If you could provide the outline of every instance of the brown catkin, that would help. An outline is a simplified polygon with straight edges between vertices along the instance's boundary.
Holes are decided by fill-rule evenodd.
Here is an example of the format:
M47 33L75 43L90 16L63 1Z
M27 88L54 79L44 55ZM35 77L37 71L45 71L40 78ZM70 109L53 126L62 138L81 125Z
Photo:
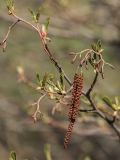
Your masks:
M83 85L83 76L80 74L75 74L73 83L72 98L72 102L70 107L68 116L69 118L70 123L69 124L67 132L64 139L64 146L66 149L69 142L71 135L74 124L79 110L80 102L80 97L82 93Z
M71 137L72 131L74 124L74 122L70 122L65 136L64 141L64 148L67 148L68 144L69 141Z
M72 98L72 103L69 110L69 115L68 113L69 119L70 121L75 120L79 109L80 101L80 97L82 93L83 83L83 76L80 74L75 74L73 83Z

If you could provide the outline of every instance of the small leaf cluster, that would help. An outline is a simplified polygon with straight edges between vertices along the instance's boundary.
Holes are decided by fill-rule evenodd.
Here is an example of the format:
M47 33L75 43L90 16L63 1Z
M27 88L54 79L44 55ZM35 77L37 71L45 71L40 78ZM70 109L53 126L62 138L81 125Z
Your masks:
M40 16L41 9L39 8L35 11L34 11L30 9L29 10L30 14L31 12L32 17L36 24L37 23L38 23Z
M118 97L116 96L113 102L109 97L103 97L102 100L110 107L115 111L116 111L120 110L120 103Z
M64 95L65 93L64 77L62 73L61 72L60 79L61 80L57 80L55 83L54 77L53 75L49 73L45 73L45 74L41 80L40 77L40 76L37 72L36 76L38 84L38 85L37 89L40 90L42 90L48 93L51 99L56 99L56 97L57 99L56 94L60 95Z
M51 40L48 36L47 38L49 23L50 25L50 17L48 17L48 19L47 17L45 21L43 25L42 23L41 31L41 35L43 40L44 38L45 44L47 39L50 43Z
M8 10L8 14L11 15L13 13L14 9L14 0L7 0L6 3L7 8Z
M101 42L99 39L97 42L92 44L91 47L91 49L86 49L80 52L76 53L70 53L75 56L74 57L72 61L74 63L77 59L78 56L79 64L78 68L81 68L81 71L84 66L87 70L88 69L88 65L89 63L91 67L92 66L93 69L95 73L96 73L96 72L101 74L102 78L104 78L104 67L105 65L109 65L113 70L114 68L115 67L105 61L103 57L103 52L104 50L102 48Z

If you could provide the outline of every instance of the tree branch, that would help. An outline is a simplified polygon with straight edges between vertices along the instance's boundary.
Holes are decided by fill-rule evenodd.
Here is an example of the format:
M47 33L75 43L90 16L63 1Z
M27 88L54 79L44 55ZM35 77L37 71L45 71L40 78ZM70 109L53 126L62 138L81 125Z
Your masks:
M112 123L114 122L109 119L98 109L97 108L94 103L91 97L89 96L91 95L86 95L86 97L89 101L92 107L93 107L94 113L95 113L103 119L104 119L106 123L108 123L111 128L113 129L119 138L120 141L120 129L114 124L116 123Z
M90 87L86 93L86 96L90 95L90 94L92 91L97 81L98 76L98 72L96 72L94 79Z
M48 43L45 43L44 39L42 37L40 32L40 28L39 27L35 27L34 25L27 21L22 18L18 17L15 13L12 13L12 16L16 19L18 20L12 24L9 28L7 33L4 39L0 44L1 45L3 45L7 40L12 28L19 22L21 21L22 22L30 26L38 32L40 37L43 44L44 49L52 63L53 63L59 72L59 73L63 72L64 76L64 77L70 86L72 85L72 83L64 71L61 66L58 62L53 56L53 55L50 50L47 44Z
M0 44L1 46L4 45L4 44L7 40L11 31L15 26L19 21L20 23L20 20L18 18L17 21L13 22L11 26L9 26L9 28L5 37L3 40Z

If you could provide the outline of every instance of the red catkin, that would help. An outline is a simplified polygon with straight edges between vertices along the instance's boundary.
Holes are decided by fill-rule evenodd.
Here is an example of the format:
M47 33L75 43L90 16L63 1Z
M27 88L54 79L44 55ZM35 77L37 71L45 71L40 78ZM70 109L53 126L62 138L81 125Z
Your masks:
M82 93L83 85L83 76L80 74L75 74L73 83L72 98L72 102L70 107L68 116L69 118L70 123L69 124L67 132L64 139L64 148L67 148L72 132L73 127L78 113L80 104L80 97Z

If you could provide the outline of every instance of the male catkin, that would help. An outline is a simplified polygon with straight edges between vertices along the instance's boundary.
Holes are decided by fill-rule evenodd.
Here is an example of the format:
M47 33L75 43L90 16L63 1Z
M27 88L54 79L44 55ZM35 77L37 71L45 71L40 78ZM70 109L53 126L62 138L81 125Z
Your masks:
M69 113L68 115L70 123L69 124L67 132L64 139L64 147L67 148L71 135L74 124L79 110L80 102L80 97L82 93L83 85L83 76L80 74L75 74L74 77L73 85L72 96L72 102L70 106Z

